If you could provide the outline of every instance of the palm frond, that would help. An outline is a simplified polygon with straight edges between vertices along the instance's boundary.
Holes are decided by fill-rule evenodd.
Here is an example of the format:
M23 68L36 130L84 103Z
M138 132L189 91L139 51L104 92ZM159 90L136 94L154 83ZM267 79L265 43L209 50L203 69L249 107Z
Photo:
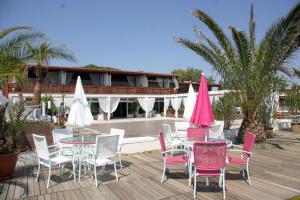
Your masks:
M233 48L230 41L225 34L219 25L208 15L204 12L200 10L195 10L192 14L196 17L205 24L206 24L209 29L210 29L217 39L220 45L224 51L228 59L232 62L234 62L234 53Z
M236 46L239 59L241 64L243 68L243 70L247 70L248 66L249 67L251 60L251 49L250 43L248 40L246 33L242 31L238 31L235 27L231 26L228 28L230 29L232 33L232 37L234 41Z
M10 27L5 29L0 32L0 40L7 36L8 35L18 30L32 30L32 27L28 26L13 26L15 27Z

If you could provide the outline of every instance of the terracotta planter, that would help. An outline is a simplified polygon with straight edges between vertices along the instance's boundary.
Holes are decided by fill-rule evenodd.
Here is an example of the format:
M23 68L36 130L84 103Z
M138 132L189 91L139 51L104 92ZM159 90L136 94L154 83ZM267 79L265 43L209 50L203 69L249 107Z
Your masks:
M296 123L291 123L291 126L292 132L296 133L300 133L300 124Z
M2 180L6 179L11 178L14 172L18 156L19 152L14 152L16 153L12 153L1 155L0 156L0 180Z

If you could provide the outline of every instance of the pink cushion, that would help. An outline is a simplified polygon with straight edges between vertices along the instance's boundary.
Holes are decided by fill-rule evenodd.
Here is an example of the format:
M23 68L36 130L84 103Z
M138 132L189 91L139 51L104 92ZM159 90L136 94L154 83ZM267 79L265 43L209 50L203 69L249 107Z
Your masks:
M171 157L167 157L166 159L166 163L169 164L183 163L187 163L188 161L188 157L186 156L175 156Z
M246 161L240 158L236 157L228 157L228 164L233 164L246 165Z
M197 169L197 173L199 173L196 175L203 176L220 176L221 170L209 170L201 169Z

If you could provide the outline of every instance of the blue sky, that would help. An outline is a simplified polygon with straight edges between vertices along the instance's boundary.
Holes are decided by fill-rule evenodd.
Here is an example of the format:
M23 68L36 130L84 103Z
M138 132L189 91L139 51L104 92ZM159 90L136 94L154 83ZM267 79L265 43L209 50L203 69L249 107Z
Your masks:
M210 66L201 59L198 55L176 43L174 38L180 36L197 41L192 28L196 25L209 36L211 35L207 28L191 15L192 10L199 9L205 11L217 21L229 35L228 25L234 25L243 30L248 30L250 0L132 0L109 0L105 1L97 0L70 0L66 1L58 0L0 0L0 29L10 26L21 25L30 25L47 34L48 38L55 43L67 45L75 54L79 63L69 63L61 61L52 62L51 65L74 66L80 66L93 63L98 65L115 67L126 70L137 70L168 73L175 68L184 68L190 66L199 67L208 75L214 74ZM254 0L257 36L258 40L262 38L266 29L277 19L287 13L298 1L294 0ZM295 58L294 65L300 64L299 58Z

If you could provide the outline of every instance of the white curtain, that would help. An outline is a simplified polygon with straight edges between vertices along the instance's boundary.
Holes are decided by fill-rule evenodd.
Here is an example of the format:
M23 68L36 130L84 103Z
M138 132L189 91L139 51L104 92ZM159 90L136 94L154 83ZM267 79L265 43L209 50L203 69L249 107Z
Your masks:
M165 78L164 81L164 88L169 88L170 80L169 78Z
M157 81L160 88L163 88L164 84L164 79L162 78L156 78L156 82Z
M111 97L110 99L106 97L102 98L98 98L99 104L102 110L106 113L111 113L115 112L115 111L117 108L120 101L120 98L116 97Z
M136 77L134 76L127 76L127 78L128 82L131 87L135 87Z
M100 75L98 74L89 74L91 81L94 85L100 85Z
M107 73L103 73L101 74L100 75L100 85L107 86L111 86L111 75Z
M144 75L140 75L142 76L137 76L136 85L138 87L148 87L148 78Z
M54 97L53 100L56 107L59 107L62 102L62 98L60 97Z
M164 98L164 117L166 117L166 113L168 108L170 104L170 98Z
M137 98L139 103L144 111L147 112L148 112L152 111L155 103L155 98L147 98L143 97L141 98Z
M172 77L172 79L176 89L180 88L179 87L179 85L177 79L174 77Z
M185 97L182 99L184 107L186 107L188 102L186 101L188 101L188 97Z
M182 98L171 98L171 104L172 108L176 111L180 108L182 102Z
M66 72L65 72L61 70L59 73L59 77L60 83L61 85L65 85L66 83Z
M64 103L65 107L69 107L70 108L72 104L72 100L73 102L72 98L64 98Z
M70 84L73 76L73 73L69 72L67 72L66 75L66 80L65 84L68 85Z

